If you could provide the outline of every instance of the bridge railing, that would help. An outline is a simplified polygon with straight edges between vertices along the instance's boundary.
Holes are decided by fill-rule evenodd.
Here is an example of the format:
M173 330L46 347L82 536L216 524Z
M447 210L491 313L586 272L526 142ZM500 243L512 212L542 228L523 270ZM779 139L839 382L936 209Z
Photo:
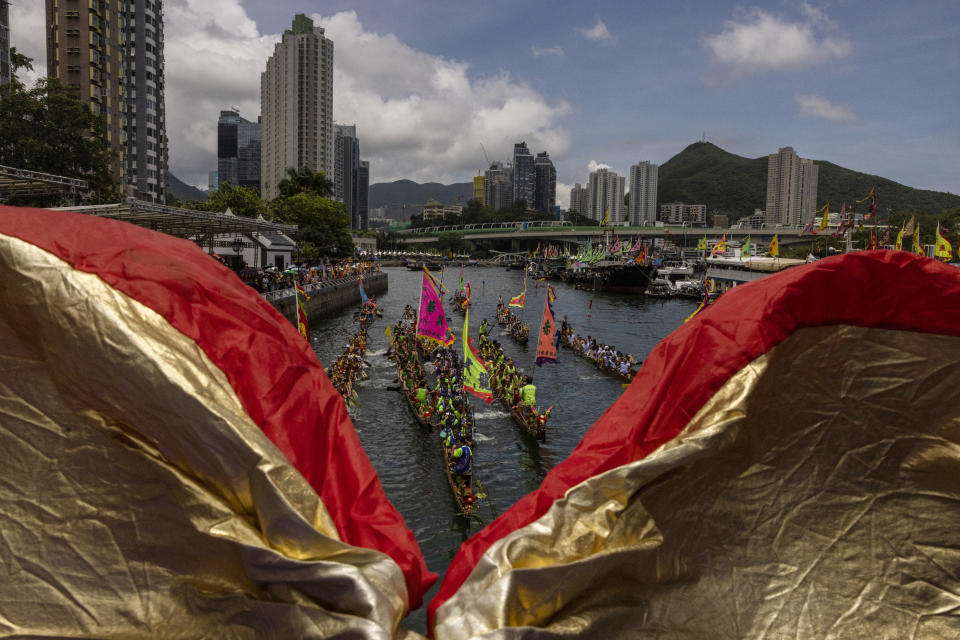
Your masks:
M479 223L460 225L434 226L403 230L397 233L406 234L428 234L448 232L471 232L482 231L535 229L565 227L573 227L570 221L541 221L524 221L488 223Z

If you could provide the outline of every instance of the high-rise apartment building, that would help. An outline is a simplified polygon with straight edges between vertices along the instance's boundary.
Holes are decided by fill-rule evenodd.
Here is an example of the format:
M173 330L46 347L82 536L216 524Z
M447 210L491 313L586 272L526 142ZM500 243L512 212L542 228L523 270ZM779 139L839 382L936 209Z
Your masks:
M590 203L588 217L601 222L609 210L609 224L621 222L625 220L624 194L625 178L615 172L605 168L601 168L589 174Z
M534 164L535 170L535 191L534 208L544 213L553 215L556 202L556 170L546 151L537 154Z
M357 189L356 196L359 225L360 229L369 229L369 188L370 166L368 161L360 161L357 176Z
M344 125L334 124L334 169L333 173L334 193L334 198L343 203L351 221L351 228L356 229L362 228L360 224L359 212L357 206L357 180L360 164L359 141L357 137L355 125Z
M645 161L630 167L629 186L629 201L628 216L629 224L635 226L653 225L657 219L657 211L656 207L658 178L658 165Z
M225 110L220 112L218 123L218 183L224 183L251 188L259 193L260 187L261 151L261 126L259 122L251 122L240 116L238 111Z
M800 158L791 147L780 148L777 154L769 154L768 159L767 193L766 200L766 224L771 225L801 226L809 222L816 209L818 174L818 168L811 160Z
M165 204L168 187L168 141L165 128L164 38L162 7L160 0L128 0L119 4L125 11L126 47L125 59L126 135L125 170L125 190L138 199ZM105 0L88 0L88 4L106 6ZM77 4L77 0L53 0L61 3L65 2Z
M534 159L525 142L514 144L513 159L513 173L512 177L513 191L513 200L512 204L518 201L523 201L528 209L535 205L535 188L536 176Z
M577 182L571 190L570 195L569 211L578 213L583 216L588 216L590 209L590 193L589 186L582 186Z
M267 62L265 71L261 75L262 144L261 155L261 195L266 199L274 199L278 194L277 185L284 177L288 168L308 167L331 176L334 171L333 88L333 42L325 37L323 28L314 26L312 20L301 14L296 14L290 30L286 30Z
M9 22L9 2L6 0L0 0L0 99L2 99L4 93L2 89L10 84L11 80L10 49Z
M165 127L164 42L162 4L159 0L46 0L48 75L76 91L80 99L96 114L103 114L105 123L104 138L112 152L112 177L126 194L142 200L164 203L168 189L168 148Z
M504 166L500 161L494 161L484 175L484 198L486 205L495 211L513 206L513 193L512 179L513 171L510 165Z
M701 204L690 205L680 202L660 204L660 220L668 224L675 224L679 225L685 223L691 226L704 226L706 223L706 206Z
M125 183L125 158L127 153L126 110L125 96L127 68L131 62L127 48L126 25L126 3L119 0L101 0L82 2L75 0L46 0L46 22L47 76L74 90L80 101L88 106L94 114L103 114L105 123L103 137L111 152L111 176L119 191ZM6 2L1 2L0 13L6 12ZM8 43L4 51L9 56Z
M472 200L477 201L482 207L485 203L485 175L478 175L473 178L473 191Z

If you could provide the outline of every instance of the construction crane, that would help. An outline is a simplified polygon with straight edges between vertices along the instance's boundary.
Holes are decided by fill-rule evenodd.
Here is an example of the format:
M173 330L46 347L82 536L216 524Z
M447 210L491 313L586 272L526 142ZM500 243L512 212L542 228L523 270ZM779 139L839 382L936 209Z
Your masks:
M481 148L483 152L486 162L486 167L490 167L491 165L490 161L485 149L484 144L480 143Z

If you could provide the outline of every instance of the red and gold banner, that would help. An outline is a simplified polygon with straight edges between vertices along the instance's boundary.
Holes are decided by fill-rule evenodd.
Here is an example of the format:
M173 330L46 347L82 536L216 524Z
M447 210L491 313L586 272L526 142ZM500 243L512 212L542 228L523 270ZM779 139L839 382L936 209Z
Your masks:
M5 488L0 494L1 534L7 577L0 582L0 624L23 635L109 637L155 636L214 637L245 635L296 637L343 635L378 637L398 635L402 619L433 583L412 533L387 499L338 395L312 349L269 303L193 243L120 222L79 214L0 206L0 413L0 456Z
M910 629L911 636L952 637L957 623L949 611L960 588L959 567L960 490L955 482L960 452L960 275L954 268L902 252L858 252L799 266L735 288L657 345L629 387L586 434L572 454L548 473L541 486L462 545L428 611L433 637L454 640L481 637L684 637L695 638L884 637L893 629Z

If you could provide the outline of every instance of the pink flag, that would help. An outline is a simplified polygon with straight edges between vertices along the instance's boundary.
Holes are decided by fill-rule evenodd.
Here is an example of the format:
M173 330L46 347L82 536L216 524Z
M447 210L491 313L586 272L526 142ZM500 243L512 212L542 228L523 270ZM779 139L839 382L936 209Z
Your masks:
M444 311L438 293L426 271L424 270L417 328L417 336L426 338L447 345L449 332Z

